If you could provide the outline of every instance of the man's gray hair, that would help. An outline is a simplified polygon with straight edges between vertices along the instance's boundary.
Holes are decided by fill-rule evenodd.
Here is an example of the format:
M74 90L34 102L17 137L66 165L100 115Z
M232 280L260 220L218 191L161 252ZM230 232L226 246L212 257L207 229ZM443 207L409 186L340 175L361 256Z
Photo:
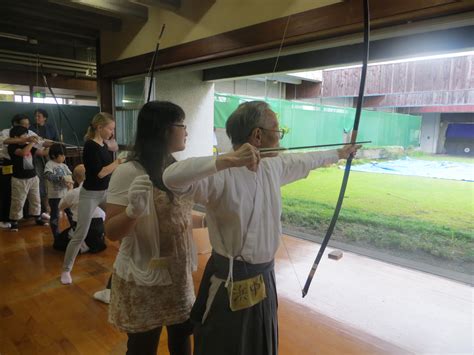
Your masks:
M226 132L233 145L240 145L246 143L250 135L255 128L264 126L268 110L271 110L269 105L263 101L251 101L240 104L236 110L231 114L226 123Z

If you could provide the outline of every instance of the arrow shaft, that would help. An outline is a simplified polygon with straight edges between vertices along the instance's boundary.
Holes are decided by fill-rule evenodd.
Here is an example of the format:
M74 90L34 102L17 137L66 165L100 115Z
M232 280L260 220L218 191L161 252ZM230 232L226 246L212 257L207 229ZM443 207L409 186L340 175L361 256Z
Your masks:
M271 148L260 148L259 151L262 152L273 152L291 150L308 149L325 147L340 146L359 144L367 144L372 142L370 141L359 141L361 142L340 143L327 144L319 145L306 146L294 147L287 148L283 147Z

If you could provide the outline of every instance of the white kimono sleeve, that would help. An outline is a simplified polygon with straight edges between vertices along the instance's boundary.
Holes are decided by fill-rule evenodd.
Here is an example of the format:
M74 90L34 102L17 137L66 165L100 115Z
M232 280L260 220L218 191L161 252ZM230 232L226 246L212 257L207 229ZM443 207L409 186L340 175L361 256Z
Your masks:
M216 170L216 161L215 157L199 157L197 158L191 158L172 164L164 171L163 178L164 184L174 193L178 195L192 195L195 202L206 204L218 199L223 190L224 184L224 175Z
M318 151L314 152L293 154L291 153L282 155L275 159L276 168L280 175L280 185L282 186L300 179L307 177L310 171L319 167L335 163L339 160L337 150L330 150L326 151Z

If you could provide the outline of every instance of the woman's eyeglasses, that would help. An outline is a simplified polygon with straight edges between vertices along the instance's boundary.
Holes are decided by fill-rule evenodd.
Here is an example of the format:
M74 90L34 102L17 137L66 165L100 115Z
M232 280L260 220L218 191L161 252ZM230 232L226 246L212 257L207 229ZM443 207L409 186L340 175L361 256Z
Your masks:
M180 127L184 128L186 131L187 127L185 124L171 124L171 126Z

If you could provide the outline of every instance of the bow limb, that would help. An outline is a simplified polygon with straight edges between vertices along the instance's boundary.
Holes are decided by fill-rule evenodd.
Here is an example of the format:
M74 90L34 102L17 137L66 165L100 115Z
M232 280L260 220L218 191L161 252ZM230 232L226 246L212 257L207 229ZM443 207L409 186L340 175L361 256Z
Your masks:
M353 156L351 155L347 160L338 199L330 224L317 255L306 281L302 293L302 297L306 296L315 273L329 241L331 237L335 227L342 205L349 177ZM369 41L370 25L369 0L364 0L363 4L364 16L364 37L363 50L364 50L359 91L355 116L351 137L351 144L356 142L364 96L369 53Z
M158 55L161 39L163 35L165 28L165 24L163 24L161 30L156 46L154 54L152 58L152 60L149 71L150 75L150 80L148 89L147 102L146 100L147 104L150 101L153 84L153 82L155 67Z
M39 61L39 55L38 58L38 65L40 69L44 84L44 86L48 88L48 90L55 101L58 111L60 123L59 124L59 130L56 121L54 121L56 126L56 130L59 135L59 139L61 144L65 145L63 137L62 128L61 121L62 123L62 117L63 115L72 132L76 142L76 148L79 153L79 147L81 147L79 139L76 132L69 119L67 115L58 103L57 98L47 79L46 75L44 71L43 66ZM83 155L79 154L81 162L82 164L82 156ZM66 144L69 146L74 146L70 144Z

